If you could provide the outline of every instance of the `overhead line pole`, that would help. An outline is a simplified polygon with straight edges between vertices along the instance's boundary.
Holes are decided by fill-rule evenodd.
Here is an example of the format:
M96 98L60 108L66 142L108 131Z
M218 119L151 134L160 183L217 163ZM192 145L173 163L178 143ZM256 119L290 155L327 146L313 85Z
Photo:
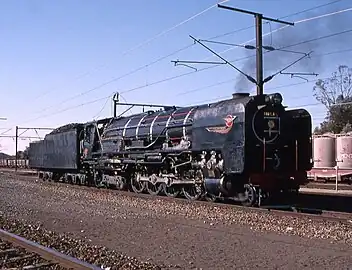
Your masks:
M38 137L30 136L20 136L24 133L29 130L54 130L54 128L38 127L39 128L31 127L20 127L16 126L15 136L12 136L0 135L0 138L15 138L15 172L17 172L17 167L18 153L18 140L19 138L28 139L40 139L40 138L39 134ZM19 135L19 130L25 130L20 134Z
M132 106L124 112L124 113L129 110L133 107L143 107L143 113L144 111L144 107L149 107L160 108L164 107L165 108L181 108L178 106L162 104L147 104L135 103L119 102L119 94L117 91L113 97L114 110L113 111L113 117L116 118L117 116L117 106L119 105L128 106ZM123 113L120 115L121 116Z
M16 135L15 150L15 172L17 172L17 167L18 153L17 154L18 150L18 134L19 128L20 127L16 126L16 131L15 135L16 133L15 137Z
M243 13L253 15L255 16L256 32L256 73L257 79L256 77L257 83L256 82L257 88L257 95L262 95L264 91L263 87L265 82L264 83L263 76L263 49L262 44L263 46L262 27L262 21L265 20L293 26L295 24L290 22L289 22L271 18L267 17L264 17L262 14L246 10L236 8L222 5L218 3L218 7L221 8L229 10Z

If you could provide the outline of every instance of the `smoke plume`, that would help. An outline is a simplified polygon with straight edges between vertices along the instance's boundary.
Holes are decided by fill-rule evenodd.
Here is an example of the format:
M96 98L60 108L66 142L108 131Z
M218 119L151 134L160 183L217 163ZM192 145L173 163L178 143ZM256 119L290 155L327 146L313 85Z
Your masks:
M324 58L318 55L341 49L346 49L346 44L350 43L352 32L321 39L314 41L292 46L291 45L300 43L309 40L352 29L348 22L351 20L351 10L347 12L297 24L276 32L263 38L263 45L271 46L277 49L281 48L292 51L306 53L313 51L310 58L305 58L286 70L284 72L291 72L320 73L324 72ZM278 51L267 52L263 50L264 54L263 57L264 79L300 58L302 54L291 53ZM255 50L245 50L247 59L242 62L242 66L237 63L237 65L241 70L255 78L256 78L256 58L251 56L255 55ZM236 80L235 92L248 92L256 86L244 76L238 73ZM285 21L298 21L302 18L309 18L337 11L342 9L335 7L320 9L315 12L303 13L299 19L288 19ZM278 28L285 26L283 24L271 23L273 31ZM263 34L270 31L267 23L263 22ZM279 76L285 76L290 79L289 75L276 75ZM255 46L255 41L250 44ZM274 76L273 80L277 79Z

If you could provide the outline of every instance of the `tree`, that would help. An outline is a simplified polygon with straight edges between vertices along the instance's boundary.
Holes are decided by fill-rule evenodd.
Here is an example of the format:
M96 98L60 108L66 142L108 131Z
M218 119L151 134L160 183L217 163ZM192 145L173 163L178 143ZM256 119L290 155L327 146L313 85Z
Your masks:
M327 115L324 121L320 125L320 127L315 127L314 133L319 134L329 132L338 133L351 131L352 115L352 69L345 65L340 65L337 71L333 73L331 77L323 80L321 79L317 81L313 89L313 96L327 108ZM344 106L343 103L349 103Z

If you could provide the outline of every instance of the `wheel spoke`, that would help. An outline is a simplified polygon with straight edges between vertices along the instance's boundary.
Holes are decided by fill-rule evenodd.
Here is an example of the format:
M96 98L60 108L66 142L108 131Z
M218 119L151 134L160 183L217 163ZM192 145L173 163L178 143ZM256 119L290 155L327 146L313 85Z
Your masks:
M146 188L149 194L154 195L159 195L160 193L163 189L162 185L158 183L156 184L154 184L149 182L146 184Z
M200 186L195 186L194 185L187 187L183 187L182 190L185 197L190 200L199 200L202 195L203 191Z
M175 198L180 194L180 190L179 190L174 187L167 186L164 182L163 184L161 184L163 191L166 196Z
M116 182L116 188L119 190L124 190L126 186L126 179L123 177L119 177L117 181Z
M242 205L247 206L254 206L257 202L257 194L255 189L252 185L248 184L246 184L244 188L245 188L245 192L246 200L242 202Z
M145 183L137 180L139 176L140 175L136 175L131 177L131 184L132 190L136 193L142 193L144 191L145 187Z

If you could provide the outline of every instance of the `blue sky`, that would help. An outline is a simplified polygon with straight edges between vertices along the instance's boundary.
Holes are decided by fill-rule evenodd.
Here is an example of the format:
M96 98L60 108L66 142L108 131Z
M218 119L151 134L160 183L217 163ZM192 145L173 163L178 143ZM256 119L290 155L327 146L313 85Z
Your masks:
M0 133L17 125L24 127L55 127L72 122L90 121L95 117L111 116L111 101L105 98L117 91L122 92L122 97L129 102L157 103L181 105L204 103L227 97L236 90L247 91L252 89L240 89L237 83L238 71L227 65L215 66L207 70L195 72L187 67L173 66L171 59L220 61L198 43L153 65L148 64L193 43L189 36L206 39L255 24L252 16L225 10L214 7L175 28L175 26L219 2L215 0L192 0L164 1L158 0L120 1L66 0L48 1L2 0L0 12L0 87L1 95L0 117L7 117L8 121L0 121ZM341 64L350 64L351 52L339 53L322 57L313 57L317 55L351 48L351 33L289 48L296 51L305 52L313 49L312 59L303 61L288 71L317 72L320 78L328 77ZM348 20L352 21L352 11L299 23L295 26L278 31L265 37L265 44L279 47L349 29ZM305 106L317 102L312 95L313 82L307 83L300 79L281 74L265 85L265 93L279 91L283 94L285 104L291 107L305 107L313 114L314 126L322 121L325 114L324 106ZM232 0L223 4L231 6L260 12L269 17L278 18L330 2L321 0ZM274 52L265 56L265 74L269 75L297 58L301 55ZM350 0L343 0L334 4L286 18L293 22L352 7ZM213 40L239 44L255 38L254 28L232 34L220 37ZM240 48L235 48L221 55L230 61L253 53ZM12 139L0 138L0 151L14 154L14 143ZM273 23L262 26L264 34L283 25ZM206 44L218 52L231 48L225 45ZM101 85L143 66L139 71L102 86ZM191 74L161 83L153 83L185 73ZM249 62L239 61L235 63L238 68L245 68ZM29 140L20 140L20 150L29 144ZM209 65L192 65L200 70ZM35 136L35 131L28 131L24 135ZM15 135L13 129L4 135ZM229 82L210 87L206 87L225 81ZM99 99L96 103L81 105ZM168 33L157 35L172 28ZM191 91L201 87L205 89ZM254 71L250 66L248 70ZM307 77L312 80L317 78Z

